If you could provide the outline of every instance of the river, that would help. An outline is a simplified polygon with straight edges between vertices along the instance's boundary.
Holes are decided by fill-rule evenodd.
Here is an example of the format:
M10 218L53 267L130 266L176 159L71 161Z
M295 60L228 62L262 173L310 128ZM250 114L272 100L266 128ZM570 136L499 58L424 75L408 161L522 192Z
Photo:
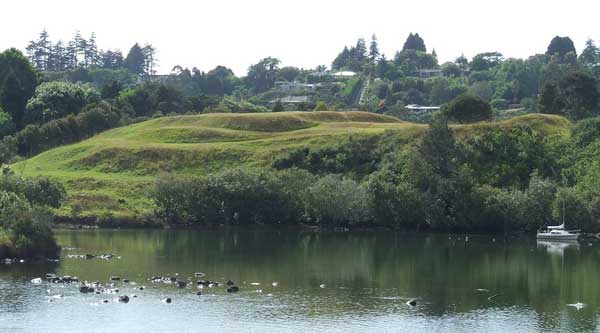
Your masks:
M79 332L111 331L150 332L176 331L180 332L217 331L296 332L300 331L355 332L367 331L470 332L488 331L501 332L542 331L580 332L598 330L600 302L600 243L560 244L540 243L532 239L503 240L480 236L416 235L377 231L336 233L300 230L216 230L60 230L55 233L63 250L59 262L30 262L0 265L0 331ZM119 294L80 293L77 284L33 283L32 278L44 277L47 273L76 276L81 280L109 283L112 276L120 277L113 288L119 288ZM238 293L228 293L225 286L202 288L203 295L196 295L199 279L223 282L232 279L240 289ZM173 277L188 284L180 289L173 283L153 283L148 279L154 276ZM76 255L113 253L113 259L82 259ZM129 295L130 301L126 304L115 299L120 295ZM411 299L416 299L416 307L406 304ZM199 271L207 275L194 277Z

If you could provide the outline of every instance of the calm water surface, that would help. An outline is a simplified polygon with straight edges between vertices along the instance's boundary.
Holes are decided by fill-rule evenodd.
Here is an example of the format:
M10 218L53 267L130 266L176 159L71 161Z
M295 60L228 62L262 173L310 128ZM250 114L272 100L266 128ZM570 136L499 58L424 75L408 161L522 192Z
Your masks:
M290 230L235 231L231 230L191 231L169 230L127 231L95 230L91 231L59 231L56 236L63 247L75 248L63 252L60 262L0 265L0 331L79 332L104 331L150 332L247 331L263 332L310 331L345 332L376 331L460 332L481 331L512 332L516 331L563 332L598 331L600 303L600 244L548 244L526 239L507 243L487 237L472 237L466 242L463 236L411 235L386 232L339 233ZM121 295L138 295L127 304L115 302L116 295L80 294L76 285L34 284L30 281L47 273L76 276L83 280L109 282L109 277L117 275L137 284L116 283ZM224 282L231 279L239 285L240 293L228 294L223 287L205 289L205 295L197 296L194 272L204 272L208 279ZM186 289L178 289L172 284L154 284L147 280L152 276L176 276L181 280L192 282ZM68 254L96 254L113 253L121 258L112 260L67 258ZM417 307L407 306L406 301L417 298ZM568 305L581 302L586 305L581 310ZM173 298L170 305L160 301L167 297ZM146 287L143 291L134 289L142 285Z

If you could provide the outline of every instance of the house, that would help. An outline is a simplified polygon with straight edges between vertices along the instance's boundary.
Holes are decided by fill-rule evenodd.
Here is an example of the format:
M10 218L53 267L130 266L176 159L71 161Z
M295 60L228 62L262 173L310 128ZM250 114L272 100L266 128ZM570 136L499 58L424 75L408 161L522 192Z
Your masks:
M333 76L339 78L345 78L352 77L357 75L357 73L352 71L340 71L332 73Z
M274 86L275 90L276 90L280 92L301 91L310 91L315 90L317 85L313 84L305 84L297 82L280 81L276 81Z
M442 77L443 75L443 71L440 69L419 69L418 71L417 69L418 77L423 78Z
M424 114L439 111L441 107L437 106L423 106L415 104L413 104L405 107L408 111L414 114Z
M271 104L274 104L278 102L278 101L282 103L283 104L294 104L309 103L311 100L309 96L293 96L289 96L275 99L271 101Z

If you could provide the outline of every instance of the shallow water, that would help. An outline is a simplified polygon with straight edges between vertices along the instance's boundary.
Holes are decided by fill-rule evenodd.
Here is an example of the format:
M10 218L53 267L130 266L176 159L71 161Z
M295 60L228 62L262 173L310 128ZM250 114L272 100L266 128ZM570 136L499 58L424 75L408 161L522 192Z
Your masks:
M464 236L410 235L387 232L338 233L291 230L205 230L201 231L167 230L121 231L93 230L89 231L58 231L57 237L61 246L75 249L63 250L60 262L0 265L0 331L81 332L104 331L150 332L161 331L253 331L262 332L311 331L346 332L371 331L459 331L546 331L577 332L598 330L600 303L600 243L579 245L538 243L530 239L513 240L508 243L488 237L471 237L466 242ZM81 294L76 285L34 284L30 281L47 273L76 276L82 280L108 282L112 275L131 280L136 285L116 282L120 294ZM228 294L224 287L206 288L203 296L197 296L194 272L204 272L207 279L224 282L231 278L240 288L240 293ZM150 283L150 276L176 276L180 280L191 282L186 289L178 289L174 284ZM121 257L110 260L68 258L69 254L96 254L111 253ZM117 295L138 295L126 304L115 301ZM405 302L417 298L417 307L411 307ZM584 303L585 307L578 309L568 304ZM170 305L160 301L167 297L173 298ZM134 288L144 285L143 292Z

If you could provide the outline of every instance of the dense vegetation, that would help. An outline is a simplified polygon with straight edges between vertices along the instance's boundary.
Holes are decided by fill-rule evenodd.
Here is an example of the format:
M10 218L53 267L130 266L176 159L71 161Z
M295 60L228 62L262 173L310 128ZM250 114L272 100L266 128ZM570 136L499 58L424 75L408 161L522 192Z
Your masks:
M14 174L10 168L4 167L0 176L0 258L51 257L57 256L59 249L53 237L51 228L53 217L51 208L59 208L65 197L65 190L62 185L46 178L24 179Z
M379 51L375 35L368 47L364 39L342 50L328 71L325 65L313 70L280 66L280 60L269 56L249 67L247 75L239 77L222 65L207 72L176 66L169 75L155 75L155 49L150 45L134 44L125 58L118 50L100 51L93 36L86 40L77 34L67 45L51 42L45 31L27 47L27 57L14 48L0 54L0 159L28 176L45 175L55 177L69 189L68 203L55 211L63 218L104 222L159 219L172 224L309 224L327 226L385 226L407 230L473 231L486 232L530 231L559 219L564 204L569 225L595 231L600 224L597 187L598 165L600 52L590 40L579 56L569 37L554 37L545 53L525 59L506 59L498 52L487 52L440 65L434 49L430 54L422 36L411 33L401 49L390 61ZM404 107L410 104L441 106L440 112L414 112ZM429 127L374 113L430 123ZM535 112L555 115L513 116ZM330 112L350 109L371 112Z

